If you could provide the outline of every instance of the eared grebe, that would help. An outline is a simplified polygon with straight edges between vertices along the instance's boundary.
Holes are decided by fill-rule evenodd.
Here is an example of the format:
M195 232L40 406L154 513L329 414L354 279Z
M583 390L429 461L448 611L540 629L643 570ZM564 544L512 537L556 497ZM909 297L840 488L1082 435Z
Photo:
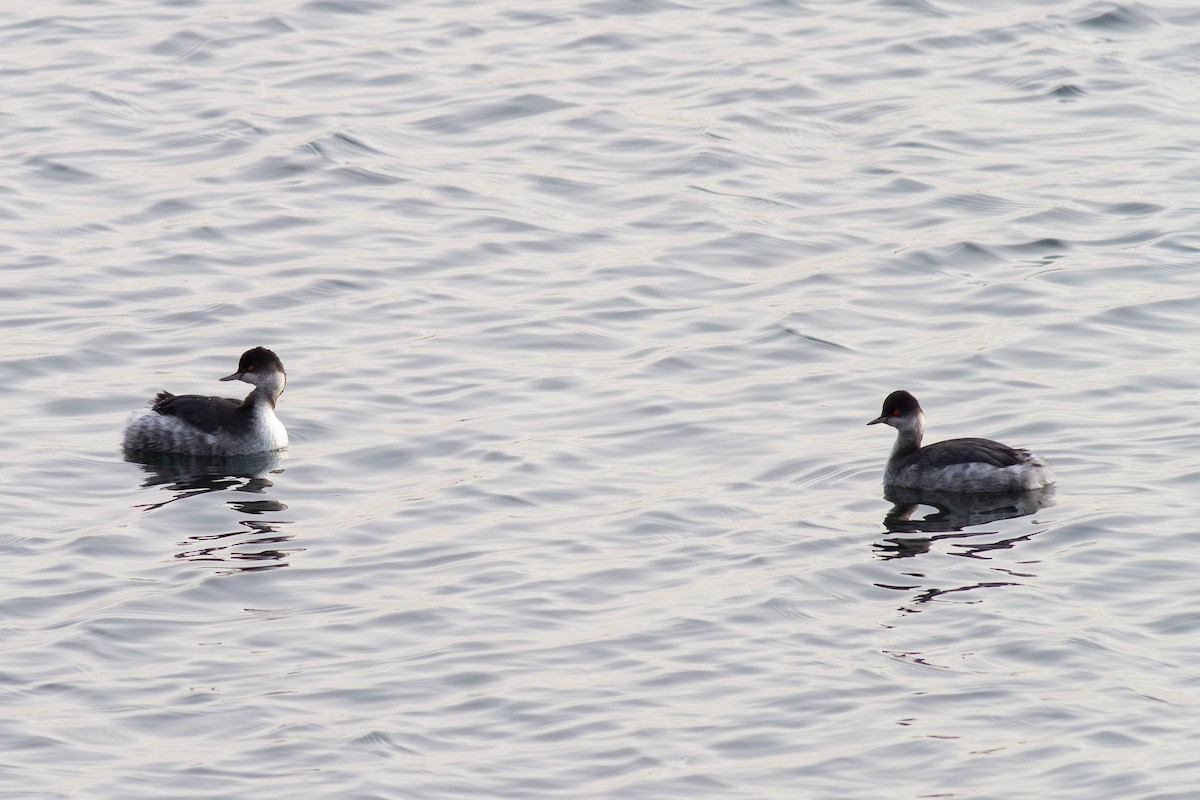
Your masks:
M1020 492L1048 486L1054 482L1054 477L1042 459L1026 450L1013 448L995 441L979 438L962 438L943 441L923 447L924 415L916 397L900 389L890 394L884 402L881 416L866 424L887 424L897 429L898 434L884 473L884 487L965 492Z
M125 449L148 452L227 456L252 454L276 450L288 446L287 431L274 413L275 405L286 384L286 371L275 353L263 347L255 347L242 355L236 372L219 380L241 380L256 386L244 400L196 395L174 395L163 390L153 399L149 411L133 417L125 428L123 442Z

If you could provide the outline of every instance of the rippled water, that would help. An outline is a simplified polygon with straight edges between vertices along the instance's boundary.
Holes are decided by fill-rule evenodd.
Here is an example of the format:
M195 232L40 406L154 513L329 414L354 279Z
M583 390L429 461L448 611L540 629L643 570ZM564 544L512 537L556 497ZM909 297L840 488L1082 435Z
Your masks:
M892 1L812 2L202 2L192 3L56 2L0 10L4 96L0 174L0 400L3 404L0 791L6 797L504 798L1191 797L1200 781L1200 603L1196 597L1200 334L1199 11L1184 3ZM923 400L933 438L979 434L1034 448L1053 463L1061 482L1046 506L891 509L878 484L892 435L866 426L887 392L903 386ZM157 391L218 393L242 350L259 343L279 351L291 378L279 410L293 441L287 454L220 465L127 462L117 447L124 418Z

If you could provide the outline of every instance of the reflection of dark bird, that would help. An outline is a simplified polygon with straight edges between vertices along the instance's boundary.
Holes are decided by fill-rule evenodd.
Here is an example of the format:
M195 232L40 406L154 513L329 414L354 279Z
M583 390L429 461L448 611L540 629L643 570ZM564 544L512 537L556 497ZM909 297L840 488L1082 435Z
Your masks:
M900 389L890 394L884 402L881 415L867 424L887 424L897 429L898 433L883 475L885 487L970 492L1010 492L1037 489L1053 484L1054 478L1043 459L1028 451L983 438L963 438L947 440L922 447L924 415L916 397Z
M138 463L147 474L142 486L163 486L173 493L172 498L140 507L149 510L162 507L172 502L196 495L226 490L260 494L273 485L268 475L283 471L280 466L286 455L284 450L240 456L225 457L127 452L125 460Z
M953 532L924 536L885 539L872 545L882 559L886 560L916 556L931 551L933 543L948 540L962 540L953 543L961 550L951 553L955 555L976 558L986 558L986 554L992 551L1010 549L1020 542L1027 541L1042 531L1036 531L1018 536L995 540L979 540L979 537L993 536L997 531L980 531L976 532ZM890 586L886 588L915 588Z
M979 541L979 537L993 536L997 531L963 531L968 527L1032 514L1042 508L1053 504L1054 486L1017 493L975 493L939 492L892 488L885 490L885 497L894 503L882 522L893 533L926 533L935 535L885 539L873 546L882 558L889 559L915 556L929 551L934 542L949 539L965 540L955 545L963 549L955 555L982 557L989 551L1008 548L1035 535L1038 531L1004 539ZM918 519L913 518L921 506L932 507L936 511Z
M288 558L294 553L301 552L303 548L274 547L270 545L285 545L293 541L293 536L280 533L278 526L286 523L253 522L248 520L241 523L249 532L244 529L212 534L191 536L185 544L190 548L175 554L176 558L218 567L223 572L255 572L289 566Z
M287 566L291 555L304 548L282 547L295 537L281 532L281 527L291 523L270 517L288 509L286 504L270 496L273 476L283 472L282 463L287 451L274 451L249 455L221 457L127 452L126 459L137 463L146 474L142 487L155 488L166 495L165 499L136 506L147 512L158 510L177 502L226 491L233 492L225 504L238 515L250 517L239 521L239 527L231 531L197 533L180 542L186 549L176 554L177 558L212 565L225 572L259 571Z
M975 492L943 492L892 487L885 490L885 498L894 503L882 522L888 529L897 532L936 532L957 531L967 527L1031 514L1042 508L1053 504L1054 490L1053 485L1025 492ZM936 513L914 520L913 516L921 505L935 507Z

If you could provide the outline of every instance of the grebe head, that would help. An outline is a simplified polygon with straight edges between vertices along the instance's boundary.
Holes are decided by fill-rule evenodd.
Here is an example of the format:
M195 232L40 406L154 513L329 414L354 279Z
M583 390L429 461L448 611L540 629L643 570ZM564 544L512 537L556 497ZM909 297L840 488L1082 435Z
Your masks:
M881 415L867 424L886 424L902 431L923 430L923 412L916 398L908 392L903 390L898 390L891 393L884 401Z
M219 379L223 381L240 380L262 388L278 389L275 394L280 393L286 380L286 372L280 360L272 350L259 346L242 353L237 370L232 374Z

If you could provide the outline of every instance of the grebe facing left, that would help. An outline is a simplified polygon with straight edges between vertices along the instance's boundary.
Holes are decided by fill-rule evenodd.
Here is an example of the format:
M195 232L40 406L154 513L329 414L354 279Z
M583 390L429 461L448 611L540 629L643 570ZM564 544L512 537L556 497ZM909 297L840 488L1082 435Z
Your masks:
M898 433L883 475L885 487L964 492L1022 492L1051 485L1056 480L1044 460L1027 450L1014 448L995 441L979 438L961 438L942 441L923 447L924 414L916 398L906 391L900 390L890 394L884 402L881 416L866 424L887 424L897 429Z
M175 395L165 391L159 393L151 403L149 411L133 417L124 430L123 445L126 449L146 452L225 456L244 455L280 449L288 445L287 431L275 415L276 402L286 386L286 371L275 353L263 347L254 347L243 354L234 373L219 380L224 381L239 380L252 384L255 388L244 400L196 395Z

